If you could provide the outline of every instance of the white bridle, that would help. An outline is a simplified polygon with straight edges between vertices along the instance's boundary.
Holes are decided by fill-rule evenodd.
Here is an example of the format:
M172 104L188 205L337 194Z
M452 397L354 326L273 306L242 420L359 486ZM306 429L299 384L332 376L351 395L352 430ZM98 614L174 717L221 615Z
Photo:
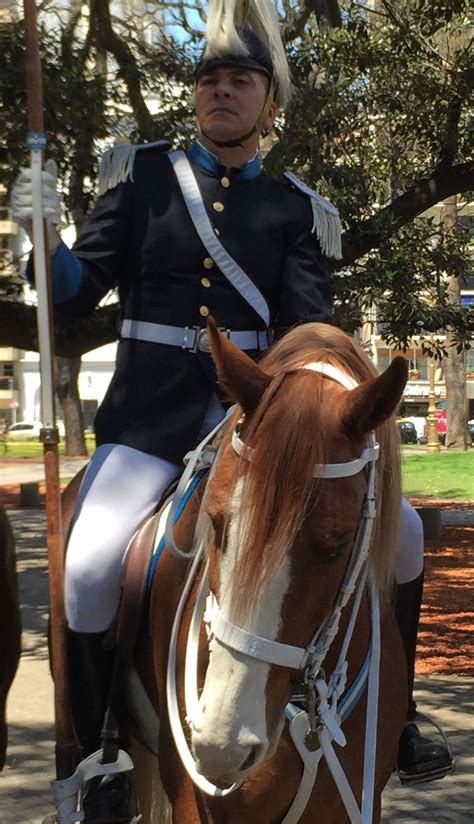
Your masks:
M306 743L308 731L308 712L302 711L291 720L290 733L304 764L303 776L295 799L282 824L296 824L309 800L315 782L319 760L324 755L345 805L351 824L370 824L372 819L375 767L380 651L380 628L378 595L371 578L372 632L372 646L368 689L362 812L360 811L331 743L335 739L341 746L346 743L337 714L337 701L345 688L347 664L346 656L368 574L367 561L375 512L376 462L380 451L374 433L370 432L366 447L358 458L348 462L314 466L314 477L327 478L350 477L367 468L367 493L350 560L333 609L306 647L297 647L258 636L230 622L221 612L216 597L209 591L207 563L199 586L188 635L185 671L185 692L186 718L190 728L200 715L197 676L200 628L203 617L206 624L209 642L213 639L233 650L266 663L304 671L304 679L319 696L317 727L309 726L318 736L320 748L309 750ZM186 770L196 785L204 792L213 796L224 796L234 791L241 783L236 783L223 791L198 773L181 723L176 686L176 657L178 636L184 608L206 548L201 544L196 550L177 610L171 636L167 678L167 694L170 722L176 746ZM349 625L341 649L337 666L328 684L319 676L321 665L338 631L341 613L360 581ZM309 363L300 368L316 372L335 381L351 391L358 385L356 381L338 368L326 363ZM228 420L229 414L224 421L192 454L186 472L188 481L196 466L202 464L203 451L215 433ZM243 444L237 426L232 433L232 445L237 454L251 462L253 451ZM175 546L171 525L166 534L172 540L169 549L180 557L191 557Z

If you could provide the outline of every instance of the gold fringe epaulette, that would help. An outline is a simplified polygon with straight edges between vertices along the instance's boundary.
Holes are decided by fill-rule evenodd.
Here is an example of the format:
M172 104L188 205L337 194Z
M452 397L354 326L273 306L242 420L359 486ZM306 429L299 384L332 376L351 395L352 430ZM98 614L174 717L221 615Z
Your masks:
M101 195L114 188L119 184L129 180L133 182L133 168L136 154L138 150L157 149L163 151L170 148L170 143L166 141L157 141L146 144L118 144L104 154L101 159L99 167L98 194Z
M316 234L322 250L323 254L329 258L338 259L342 259L341 238L341 225L339 215L337 208L326 199L310 188L290 172L285 172L284 175L292 184L310 198L313 212L313 221L312 232Z

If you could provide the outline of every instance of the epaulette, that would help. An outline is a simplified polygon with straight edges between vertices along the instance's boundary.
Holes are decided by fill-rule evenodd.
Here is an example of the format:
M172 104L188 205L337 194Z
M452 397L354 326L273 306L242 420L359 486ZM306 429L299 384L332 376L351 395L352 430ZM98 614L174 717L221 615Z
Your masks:
M323 254L330 258L337 259L342 259L341 240L341 225L338 210L326 199L307 186L294 175L290 172L285 172L284 176L296 187L310 198L313 212L313 220L312 233L316 233Z
M162 151L168 150L172 145L167 141L162 140L143 144L119 144L107 151L101 159L99 166L98 194L101 195L114 188L119 184L129 180L133 182L133 169L135 158L137 151L148 150L152 149Z

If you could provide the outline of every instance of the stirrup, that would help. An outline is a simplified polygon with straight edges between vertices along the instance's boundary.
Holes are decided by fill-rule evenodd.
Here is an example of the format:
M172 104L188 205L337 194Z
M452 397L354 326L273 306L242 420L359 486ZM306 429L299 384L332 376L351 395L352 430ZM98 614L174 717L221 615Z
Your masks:
M129 755L123 750L118 750L118 756L115 762L103 764L101 761L102 757L101 749L81 761L73 774L67 779L51 781L51 788L56 811L56 818L57 824L70 824L83 820L84 816L82 805L82 794L84 786L94 778L107 775L133 771L133 762ZM140 819L135 816L129 824L137 824Z
M440 764L439 761L426 762L420 765L420 770L415 770L412 772L408 772L397 767L398 776L401 784L405 785L422 783L440 779L444 777L454 769L454 760L449 743L442 727L431 717L423 713L417 711L416 716L411 723L416 724L418 718L435 727L441 736L449 757L449 763Z

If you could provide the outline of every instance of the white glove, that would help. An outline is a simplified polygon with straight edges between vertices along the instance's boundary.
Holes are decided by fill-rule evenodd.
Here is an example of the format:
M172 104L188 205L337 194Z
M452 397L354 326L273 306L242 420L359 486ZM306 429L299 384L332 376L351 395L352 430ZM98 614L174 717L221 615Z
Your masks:
M42 171L42 196L43 214L48 223L48 234L50 250L53 251L59 245L60 239L53 227L56 223L62 223L60 213L61 209L59 195L57 189L57 166L54 160L48 159ZM32 190L32 174L30 168L22 168L12 190L11 201L12 219L22 227L31 238L32 232L33 197Z

